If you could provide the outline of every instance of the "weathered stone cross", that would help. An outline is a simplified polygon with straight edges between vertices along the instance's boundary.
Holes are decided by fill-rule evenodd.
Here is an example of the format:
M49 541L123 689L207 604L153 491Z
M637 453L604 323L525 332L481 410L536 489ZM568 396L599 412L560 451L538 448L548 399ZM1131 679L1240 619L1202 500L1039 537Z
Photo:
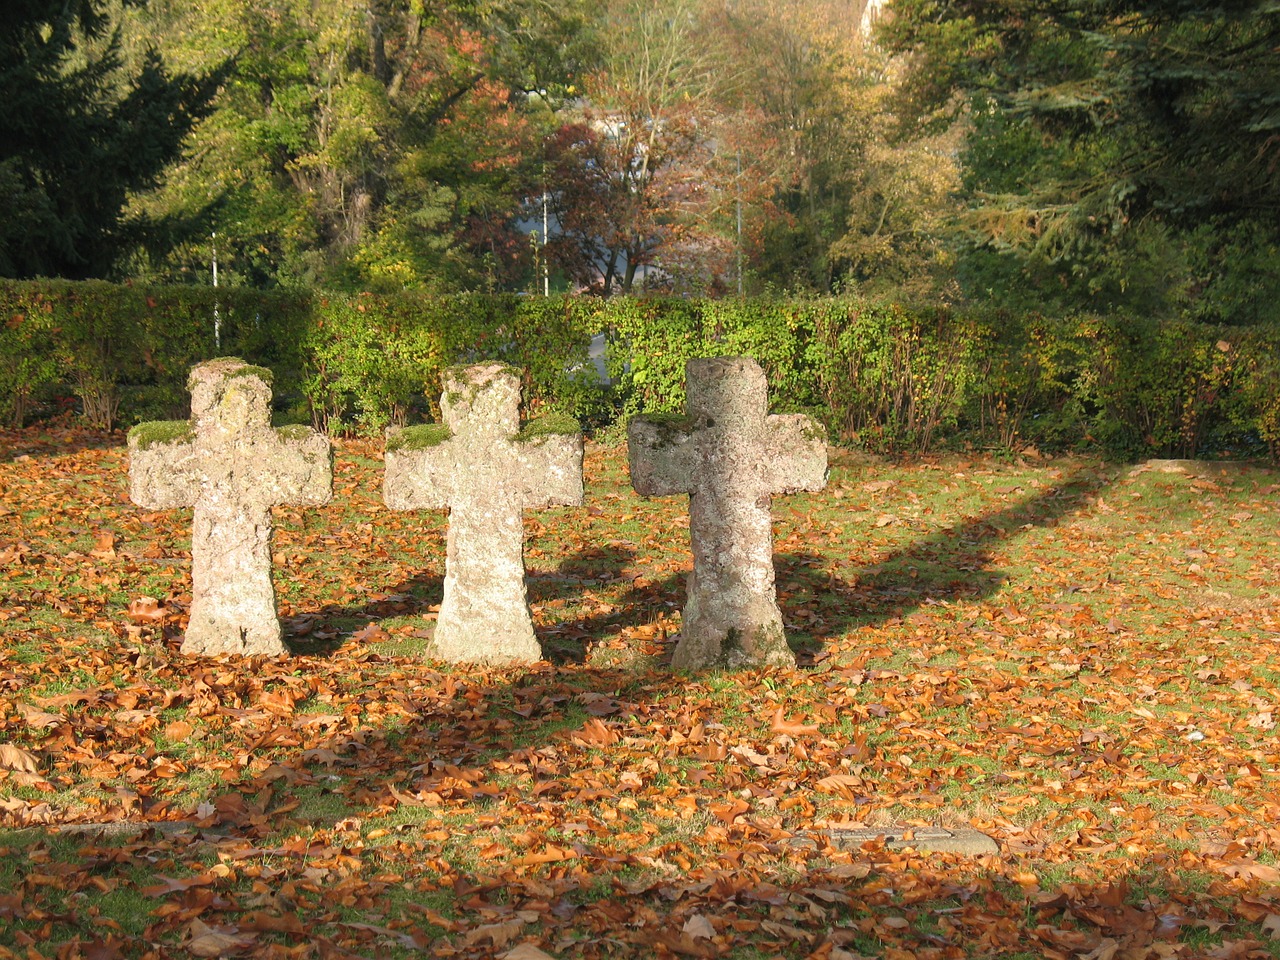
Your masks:
M795 659L787 644L777 602L772 558L771 495L805 490L814 492L825 487L827 465L825 432L819 423L804 415L767 415L767 387L763 370L750 358L691 359L686 366L688 416L683 418L635 417L628 427L630 474L635 491L645 496L690 495L690 533L693 561L679 639L671 664L677 669L699 669L719 664L730 666L753 664L794 665Z
M497 364L453 368L447 372L441 402L444 424L388 431L383 499L392 510L450 508L443 598L434 636L434 655L450 662L534 662L542 657L528 608L525 584L523 510L582 503L583 440L576 423L564 418L542 418L519 430L520 377L512 368Z
M134 503L153 510L194 506L192 537L192 604L182 649L187 654L285 654L271 576L272 507L285 504L317 506L330 502L332 491L332 450L327 438L302 425L275 430L270 426L271 372L228 357L200 364L190 372L191 421L141 423L129 433L130 496Z

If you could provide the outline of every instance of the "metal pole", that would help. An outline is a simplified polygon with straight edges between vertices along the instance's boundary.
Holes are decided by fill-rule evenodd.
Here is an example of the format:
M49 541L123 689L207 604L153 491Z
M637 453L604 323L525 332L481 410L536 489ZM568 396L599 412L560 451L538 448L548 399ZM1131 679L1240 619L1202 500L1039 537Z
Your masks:
M743 221L743 215L741 193L741 178L742 174L741 161L741 152L740 149L737 153L736 213L737 225L737 294L740 299L744 292L743 269L743 247L742 243Z
M219 303L215 295L214 316L214 328L215 350L220 353L221 347L220 325L221 327ZM214 290L218 289L218 267L216 237L216 231L211 234L212 240L212 278Z
M547 191L544 188L543 199L543 234L542 234L544 286L544 297L549 297L549 265L546 257L545 250L548 240L549 224L549 216L548 211L549 199Z

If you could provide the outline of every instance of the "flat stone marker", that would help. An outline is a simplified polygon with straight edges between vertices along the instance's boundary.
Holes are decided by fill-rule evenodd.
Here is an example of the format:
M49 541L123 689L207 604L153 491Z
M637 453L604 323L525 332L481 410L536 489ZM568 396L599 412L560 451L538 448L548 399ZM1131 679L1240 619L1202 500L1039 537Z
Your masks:
M443 598L434 635L435 656L452 662L493 663L534 662L542 657L528 608L525 582L523 510L583 503L583 439L577 424L568 418L544 417L519 428L520 377L514 369L497 363L454 368L447 372L441 402L444 424L388 430L383 499L392 510L450 508Z
M974 856L999 855L999 845L990 837L970 827L945 828L936 826L918 827L872 828L846 828L834 827L824 831L833 846L844 849L858 849L866 842L882 839L887 848L897 850L911 848L921 852L943 852Z
M187 384L192 396L192 420L138 424L129 434L130 498L138 505L154 510L194 506L192 537L192 605L181 651L188 654L278 655L287 652L281 636L271 572L272 506L283 505L321 506L329 502L332 494L332 450L328 438L303 425L273 429L270 424L271 372L227 357L193 367Z
M938 826L897 826L885 828L836 827L806 832L806 835L796 836L785 842L794 847L817 850L821 847L816 837L821 838L835 848L849 850L858 850L867 842L882 841L887 849L896 850L913 849L920 853L953 853L969 856L995 856L1000 854L999 844L992 838L970 827L945 828Z
M775 590L770 500L774 494L822 490L827 478L826 432L818 422L805 415L767 415L767 384L760 366L750 358L691 359L686 366L688 413L687 417L638 416L628 426L630 476L634 489L643 496L689 494L693 571L688 580L682 627L672 664L677 669L768 664L793 667L796 661L786 642Z

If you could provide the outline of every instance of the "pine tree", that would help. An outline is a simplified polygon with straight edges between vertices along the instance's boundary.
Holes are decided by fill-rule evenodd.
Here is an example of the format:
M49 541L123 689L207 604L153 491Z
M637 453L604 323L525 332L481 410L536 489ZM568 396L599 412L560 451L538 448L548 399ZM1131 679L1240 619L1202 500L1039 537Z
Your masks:
M81 279L113 276L124 258L140 247L161 247L176 226L126 218L125 209L130 193L154 187L168 164L178 157L191 126L206 113L224 73L218 69L204 76L170 75L158 54L149 51L137 72L127 76L103 0L73 0L52 4L42 0L8 0L4 30L0 32L0 275L12 277L55 276Z

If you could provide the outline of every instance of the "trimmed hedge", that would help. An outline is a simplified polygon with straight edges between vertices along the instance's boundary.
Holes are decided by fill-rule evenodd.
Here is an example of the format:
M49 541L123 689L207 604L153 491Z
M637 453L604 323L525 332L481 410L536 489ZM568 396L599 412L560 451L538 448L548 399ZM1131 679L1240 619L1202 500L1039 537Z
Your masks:
M837 439L885 454L923 453L944 446L1090 448L1117 457L1280 454L1280 325L1234 328L1116 316L1055 318L870 301L857 298L720 300L551 298L479 295L280 293L192 287L141 287L56 281L0 282L0 419L20 423L43 398L74 393L87 421L98 428L185 415L188 368L215 355L236 355L274 370L280 416L336 432L380 433L386 425L435 419L444 368L455 363L498 360L523 368L529 412L566 413L596 428L633 413L683 410L685 360L697 356L750 355L765 368L775 409L819 415ZM592 337L607 332L610 385L599 383L587 352Z

